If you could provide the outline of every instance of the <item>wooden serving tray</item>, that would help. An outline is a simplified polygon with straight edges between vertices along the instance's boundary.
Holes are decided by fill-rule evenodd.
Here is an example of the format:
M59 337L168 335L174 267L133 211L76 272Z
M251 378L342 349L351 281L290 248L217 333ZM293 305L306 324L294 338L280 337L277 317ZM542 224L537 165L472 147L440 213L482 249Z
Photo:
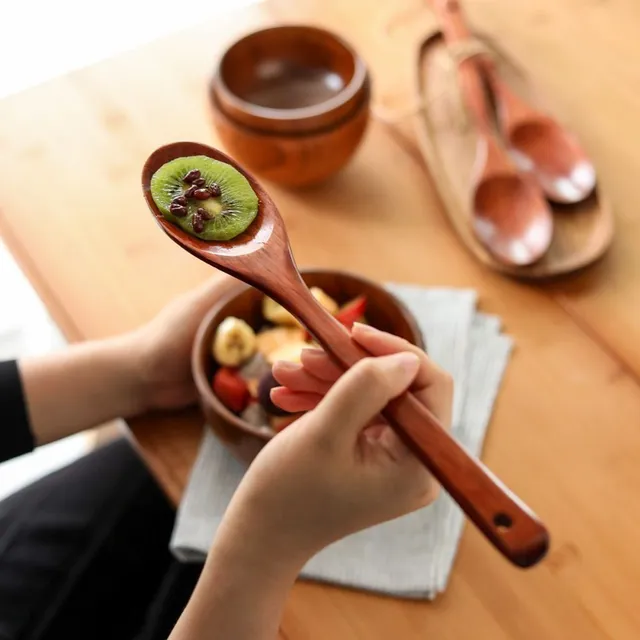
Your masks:
M554 215L554 237L550 248L543 258L534 264L522 267L513 267L497 261L476 238L469 223L471 212L471 177L477 143L474 125L465 107L458 82L456 62L439 29L426 38L419 47L416 82L420 108L415 117L415 127L420 149L431 173L449 219L462 242L482 263L505 274L528 279L555 277L582 269L602 256L610 244L613 236L613 217L610 205L602 193L600 185L588 199L575 205L551 204ZM476 34L477 42L493 55L500 73L517 93L532 103L542 106L531 84L514 63L487 38Z

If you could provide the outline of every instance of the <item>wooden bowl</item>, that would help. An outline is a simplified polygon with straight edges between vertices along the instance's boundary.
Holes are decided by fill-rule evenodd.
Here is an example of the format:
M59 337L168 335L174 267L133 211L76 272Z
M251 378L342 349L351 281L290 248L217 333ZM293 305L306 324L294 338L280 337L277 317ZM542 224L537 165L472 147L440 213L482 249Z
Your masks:
M230 316L242 318L257 330L265 324L262 314L262 293L239 282L204 318L197 332L192 353L192 372L198 392L200 405L208 423L217 435L236 457L249 463L273 436L251 425L225 407L212 390L211 381L217 367L211 355L211 347L216 329L223 320ZM403 303L381 286L354 274L341 271L313 270L303 270L302 275L307 285L319 287L341 304L363 293L368 298L367 319L375 327L402 337L424 349L424 341L415 319Z
M371 88L369 74L363 61L350 46L337 36L325 30L307 26L281 26L253 32L231 45L220 59L210 85L210 99L216 127L227 150L251 171L275 182L289 186L303 186L321 182L344 166L359 145L368 121Z
M359 145L366 128L369 116L368 108L359 109L348 119L340 123L338 127L321 130L303 135L273 134L240 126L225 115L223 111L214 108L213 117L220 139L227 152L251 172L269 181L287 187L304 187L323 182L344 167L350 159Z

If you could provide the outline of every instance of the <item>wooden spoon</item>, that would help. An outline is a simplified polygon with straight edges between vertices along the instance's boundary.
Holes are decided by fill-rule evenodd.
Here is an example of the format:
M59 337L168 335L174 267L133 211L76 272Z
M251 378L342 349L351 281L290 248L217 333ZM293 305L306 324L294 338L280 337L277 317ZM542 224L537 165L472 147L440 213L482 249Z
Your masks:
M211 265L253 286L278 302L298 318L336 362L346 370L368 354L352 341L347 330L317 302L301 278L291 252L283 221L274 202L257 181L233 160L218 150L198 143L180 142L159 148L149 157L143 169L142 182L145 199L158 224L169 237L188 252ZM549 543L548 531L532 512L478 461L469 455L448 432L431 412L408 391L390 403L382 413L417 456L494 546L515 565L526 567L536 564L545 554ZM231 165L245 176L259 198L258 216L245 232L229 242L207 242L190 235L164 218L153 201L149 186L152 176L164 164L177 157L204 155Z
M531 106L515 94L501 78L490 56L479 54L471 60L472 64L477 64L488 83L496 103L501 132L508 144L510 155L520 170L531 173L548 198L553 201L567 204L581 202L592 193L596 184L595 168L576 138L550 116ZM438 0L441 14L445 28L454 31L458 39L471 39L471 33L458 2L454 0Z
M473 184L472 226L478 238L497 259L509 265L520 266L532 264L544 255L551 243L553 231L553 220L550 208L538 186L528 177L520 174L499 142L493 129L482 78L474 60L469 58L459 62L458 71L465 100L468 108L475 120L478 138ZM444 34L448 43L457 43L468 40L469 32L463 20L457 0L435 0L434 5L442 20Z
M508 143L510 156L521 171L532 173L547 197L554 202L572 204L585 200L593 191L596 185L596 174L594 166L576 139L554 119L530 106L509 89L506 83L501 80L492 61L485 56L481 58L482 70L489 83L498 107L498 115L502 132Z

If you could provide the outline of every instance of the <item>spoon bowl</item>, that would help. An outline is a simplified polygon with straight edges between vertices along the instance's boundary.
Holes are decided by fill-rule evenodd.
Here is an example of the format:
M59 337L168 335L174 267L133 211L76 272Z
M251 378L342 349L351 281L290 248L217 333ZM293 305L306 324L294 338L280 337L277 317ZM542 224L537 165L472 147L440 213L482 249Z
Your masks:
M527 107L528 115L523 114L519 120L503 124L508 139L509 151L514 162L521 171L531 173L550 200L563 204L574 204L587 198L593 191L596 185L596 173L593 165L575 138L553 119Z
M169 237L198 258L210 257L206 261L223 270L236 257L244 256L259 250L269 239L274 231L275 223L273 218L264 216L265 206L269 209L275 206L268 195L251 175L243 172L232 159L221 152L212 155L212 148L198 143L190 142L176 142L161 147L152 153L143 167L142 180L144 197L157 222ZM166 219L159 210L153 200L150 188L151 178L160 166L177 158L197 155L208 156L234 166L246 177L259 199L260 204L256 218L248 229L231 241L213 243L202 240L189 234ZM218 264L216 256L223 257L222 263Z
M503 150L494 140L491 134L479 130L475 170L472 179L472 210L471 225L477 238L488 248L496 259L509 266L521 266L533 264L545 254L551 244L553 236L553 220L550 208L536 184L527 176L518 172Z
M338 365L345 370L370 355L354 342L345 328L323 307L318 303L304 282L293 259L284 224L275 204L258 182L233 160L218 150L196 143L182 142L163 147L150 156L143 169L142 186L147 204L163 231L175 242L194 256L258 289L278 302L298 319ZM427 407L417 400L411 392L405 392L387 405L382 414L416 456L442 485L486 537L505 557L518 566L527 567L534 565L546 554L549 542L548 531L532 512L477 460L470 456L449 433ZM258 197L258 216L244 233L227 242L213 243L205 242L188 234L162 217L150 193L150 183L153 175L164 163L176 158L193 155L204 155L232 166L246 177Z
M541 199L537 188L517 174L506 173L484 178L476 189L474 195L474 214L472 222L475 233L485 246L490 246L495 257L507 264L518 265L525 265L533 263L542 257L550 245L553 229L551 218L547 213L546 203Z

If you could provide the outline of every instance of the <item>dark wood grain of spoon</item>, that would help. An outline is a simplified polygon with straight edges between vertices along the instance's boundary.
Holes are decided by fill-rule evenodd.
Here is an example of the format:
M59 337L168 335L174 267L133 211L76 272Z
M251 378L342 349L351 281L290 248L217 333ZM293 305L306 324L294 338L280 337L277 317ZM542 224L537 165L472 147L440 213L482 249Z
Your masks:
M317 302L301 278L292 255L284 224L276 206L268 194L254 178L233 160L214 148L191 142L179 142L159 148L149 157L143 169L142 184L145 199L158 224L173 241L197 258L253 286L278 302L300 320L331 357L345 370L370 354L353 342L347 330ZM512 493L480 462L468 454L430 411L408 391L390 403L382 413L400 436L492 544L509 560L520 567L528 567L537 563L546 553L549 542L547 530L530 509ZM245 176L260 200L257 217L245 232L228 242L207 242L190 235L164 218L153 201L150 190L151 176L165 163L177 157L204 155L231 165Z

